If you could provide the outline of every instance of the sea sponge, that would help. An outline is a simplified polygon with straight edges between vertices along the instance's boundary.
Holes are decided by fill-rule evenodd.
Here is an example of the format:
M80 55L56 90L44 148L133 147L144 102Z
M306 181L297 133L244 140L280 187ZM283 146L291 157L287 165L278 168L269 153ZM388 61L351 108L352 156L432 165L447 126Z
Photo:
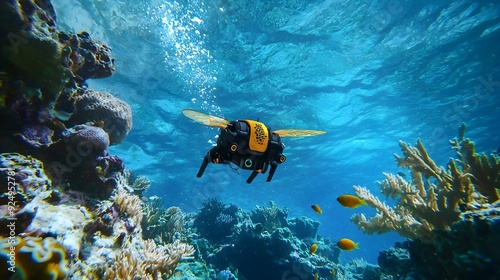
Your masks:
M51 237L41 238L28 237L22 238L18 236L6 238L0 237L0 279L24 279L65 279L69 272L68 263L65 250L63 246L57 242L55 238Z
M68 121L69 125L84 124L82 123L101 121L104 123L104 130L108 133L111 145L119 144L126 136L132 128L132 113L130 105L108 93L91 90L89 89L79 88L72 94L71 98L74 102L76 110Z

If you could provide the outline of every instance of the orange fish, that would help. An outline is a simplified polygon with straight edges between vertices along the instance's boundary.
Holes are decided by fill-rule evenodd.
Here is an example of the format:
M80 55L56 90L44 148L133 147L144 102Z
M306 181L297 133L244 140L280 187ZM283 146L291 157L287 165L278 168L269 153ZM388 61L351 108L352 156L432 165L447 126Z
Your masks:
M365 206L368 205L364 200L356 196L347 194L346 194L339 196L337 199L338 202L342 205L349 208L356 208L361 205Z
M318 248L318 245L316 244L312 244L310 248L310 254L314 254Z
M322 214L322 210L321 209L318 205L315 204L311 206L312 209L319 214Z
M344 250L351 251L354 249L359 249L358 247L358 243L356 243L349 239L345 238L343 238L337 242L337 246L341 249Z

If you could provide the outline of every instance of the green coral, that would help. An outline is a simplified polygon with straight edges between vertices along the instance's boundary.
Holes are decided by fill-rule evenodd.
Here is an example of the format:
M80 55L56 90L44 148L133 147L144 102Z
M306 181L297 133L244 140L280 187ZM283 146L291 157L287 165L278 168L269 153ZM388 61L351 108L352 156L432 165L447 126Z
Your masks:
M41 98L48 103L54 101L72 74L62 63L63 62L62 47L59 42L49 37L43 37L39 38L27 33L22 37L26 40L18 44L4 47L2 55L8 58L9 63L14 67L13 71L18 73L35 87L40 87L46 95Z

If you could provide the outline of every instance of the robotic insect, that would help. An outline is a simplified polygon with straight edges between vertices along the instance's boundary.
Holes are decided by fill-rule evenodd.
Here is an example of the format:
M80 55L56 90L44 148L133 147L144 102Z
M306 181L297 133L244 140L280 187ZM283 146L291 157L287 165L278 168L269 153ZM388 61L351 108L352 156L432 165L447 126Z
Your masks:
M270 165L270 171L267 178L267 182L271 181L273 177L278 165L286 161L286 157L282 154L285 146L281 141L281 137L299 137L312 136L327 133L323 131L313 130L299 130L295 129L279 130L273 131L263 123L251 120L243 120L229 121L219 117L213 116L193 110L186 109L182 111L183 115L194 121L207 126L220 127L220 134L217 141L216 146L211 149L204 158L196 177L201 177L210 162L217 164L228 164L233 163L237 166L245 170L253 170L246 182L250 184L259 173L265 173Z

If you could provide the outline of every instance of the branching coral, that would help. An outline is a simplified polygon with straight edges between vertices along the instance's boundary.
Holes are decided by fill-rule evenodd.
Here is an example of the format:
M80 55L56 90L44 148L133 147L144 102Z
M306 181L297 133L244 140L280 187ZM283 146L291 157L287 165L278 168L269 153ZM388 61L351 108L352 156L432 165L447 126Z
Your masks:
M278 205L274 201L270 201L269 205L268 207L264 206L256 206L256 209L252 213L252 220L257 223L262 223L263 229L271 233L276 229L281 227L285 227L287 225L288 209L286 208L280 209Z
M104 279L111 279L115 280L120 279L163 279L172 275L178 263L183 259L190 258L194 252L194 248L190 245L185 244L177 240L170 244L158 246L153 240L146 240L144 243L144 248L140 250L136 250L129 246L123 249L117 256L113 265L105 267Z
M421 141L417 141L416 147L412 147L401 141L400 146L405 158L395 155L399 167L410 169L413 179L410 183L400 176L384 173L385 179L379 183L382 193L396 200L398 206L390 207L371 194L366 188L355 186L354 189L358 195L377 210L376 216L368 219L362 214L353 216L351 220L361 229L369 234L396 231L401 235L412 239L433 240L433 229L448 230L453 223L459 220L462 213L490 207L490 203L499 200L497 188L500 187L500 166L498 158L493 155L477 154L474 150L474 143L468 139L464 139L465 125L459 130L459 138L450 141L453 149L457 150L458 159L451 159L446 168L438 166L430 157Z
M238 223L237 216L238 208L234 205L227 206L223 203L214 198L215 199L209 199L204 201L200 210L193 222L194 225L203 236L213 243L220 243L224 241L233 233L233 227Z
M140 196L151 186L151 182L147 177L143 176L139 176L137 177L136 177L131 185L131 186L134 191L134 193Z
M119 188L113 197L115 203L118 208L122 213L126 213L134 225L140 225L143 217L143 212L142 203L141 199L137 196L129 193L123 189Z
M173 241L174 237L181 233L183 228L184 215L179 207L169 207L168 209L164 209L162 205L162 200L158 197L154 196L149 198L148 202L144 204L144 217L142 224L144 238L151 238L163 242L169 242Z

